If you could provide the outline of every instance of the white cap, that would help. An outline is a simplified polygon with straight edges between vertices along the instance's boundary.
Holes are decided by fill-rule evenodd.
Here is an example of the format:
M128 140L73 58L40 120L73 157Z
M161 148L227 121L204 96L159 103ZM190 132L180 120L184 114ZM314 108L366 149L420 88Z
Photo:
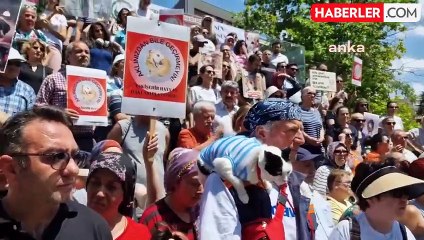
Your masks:
M270 96L278 91L279 91L283 92L280 90L275 86L271 86L267 88L265 94L265 98L269 98Z
M15 49L11 47L9 50L8 59L8 61L15 60L20 60L22 62L26 62L26 59Z
M125 55L124 54L120 54L116 56L115 56L112 66L116 64L118 61L123 60L125 59Z

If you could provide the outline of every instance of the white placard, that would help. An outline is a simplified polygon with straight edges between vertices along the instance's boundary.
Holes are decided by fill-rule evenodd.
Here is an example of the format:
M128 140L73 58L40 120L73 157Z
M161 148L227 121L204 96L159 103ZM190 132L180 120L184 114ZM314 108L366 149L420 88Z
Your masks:
M355 56L354 57L354 58L352 70L352 84L357 86L361 86L362 78L362 60L359 58Z
M316 89L316 90L325 91L329 91L336 92L336 73L316 70L310 70L310 85Z
M232 32L234 32L237 34L238 40L245 40L245 31L246 30L235 27L221 23L215 21L213 24L214 24L214 30L219 44L223 44L227 35Z

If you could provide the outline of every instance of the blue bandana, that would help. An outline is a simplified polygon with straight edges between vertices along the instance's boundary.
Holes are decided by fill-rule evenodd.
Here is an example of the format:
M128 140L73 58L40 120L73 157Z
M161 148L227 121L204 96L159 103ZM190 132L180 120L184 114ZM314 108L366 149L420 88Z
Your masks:
M269 100L261 101L257 103L250 109L245 118L243 125L249 132L253 132L256 128L258 126L267 124L269 122L285 120L301 120L301 112L299 106L287 100L281 100L277 101L269 99Z

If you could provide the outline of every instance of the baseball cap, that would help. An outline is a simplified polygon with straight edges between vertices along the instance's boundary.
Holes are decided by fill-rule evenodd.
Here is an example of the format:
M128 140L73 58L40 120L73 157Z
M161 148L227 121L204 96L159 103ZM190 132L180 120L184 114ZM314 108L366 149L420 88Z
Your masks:
M193 37L194 41L199 42L207 43L208 42L206 38L201 34L199 34Z
M313 160L321 155L319 154L313 154L308 150L304 148L299 148L297 151L297 158L296 156L297 161L308 161Z
M118 54L114 59L112 66L116 64L118 61L123 60L125 59L125 55L123 54Z
M265 96L265 98L268 98L273 94L279 91L283 92L280 90L275 86L270 86L270 87L266 89Z
M21 61L22 62L26 62L26 60L16 49L11 47L9 50L8 59L8 61L15 60Z

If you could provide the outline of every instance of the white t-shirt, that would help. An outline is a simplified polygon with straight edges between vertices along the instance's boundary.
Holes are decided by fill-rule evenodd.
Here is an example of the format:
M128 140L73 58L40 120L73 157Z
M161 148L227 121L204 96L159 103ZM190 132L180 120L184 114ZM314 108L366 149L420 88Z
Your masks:
M360 235L361 239L368 240L401 240L403 239L399 224L396 220L395 222L394 220L391 232L386 234L381 234L383 233L378 232L371 227L364 213L360 213L356 218L359 223L360 227ZM333 231L328 240L350 240L350 225L348 220L344 220L339 222L336 227ZM406 227L407 239L410 240L414 240L416 239L409 229Z
M193 105L198 102L201 101L208 101L214 103L212 104L216 104L217 100L216 93L215 95L215 90L212 88L207 89L201 86L194 86L190 88L190 93L189 98L190 96L190 101Z
M276 54L278 55L273 54L271 58L271 63L274 67L274 68L276 67L278 63L283 62L287 64L289 63L289 61L287 57L288 56L286 56L281 53Z
M55 31L59 31L61 27L67 27L67 20L65 16L61 14L55 14L51 17L50 22L52 26ZM56 47L57 47L59 51L62 51L62 47L63 45L61 40L60 40L51 33L48 31L43 31L43 32L47 38L47 43ZM45 10L42 15L43 16L47 17L51 15L52 13L51 11L47 10Z

